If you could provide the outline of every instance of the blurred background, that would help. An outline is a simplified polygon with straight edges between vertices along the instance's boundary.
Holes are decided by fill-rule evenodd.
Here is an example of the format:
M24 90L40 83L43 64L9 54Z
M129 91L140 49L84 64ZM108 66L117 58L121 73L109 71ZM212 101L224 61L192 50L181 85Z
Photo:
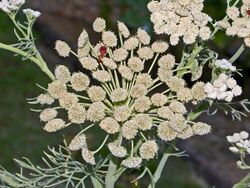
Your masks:
M41 91L35 86L35 82L46 86L49 80L46 77L37 67L29 62L21 62L20 57L16 57L12 54L8 52L0 50L0 155L0 165L13 172L18 168L12 159L15 158L28 157L39 165L41 161L42 150L46 150L47 145L55 146L62 141L62 134L69 135L64 132L54 134L47 134L41 128L41 124L36 113L29 110L32 106L27 104L26 98L37 96ZM78 36L81 32L83 27L88 31L91 36L91 42L97 42L99 36L93 35L92 28L92 23L96 17L100 16L106 19L109 27L115 29L116 21L120 20L126 23L132 31L136 31L139 26L145 29L150 33L153 34L151 23L149 21L149 13L146 7L149 0L44 0L27 0L26 6L42 12L42 16L39 19L35 27L35 31L38 47L53 71L56 64L64 64L76 71L79 67L75 58L62 59L57 56L54 50L54 44L57 39L65 40L75 48ZM222 113L219 113L214 116L205 116L200 118L213 126L213 134L203 137L199 137L193 138L187 141L178 143L179 148L187 151L189 157L178 159L171 159L166 167L162 178L157 187L162 188L206 188L210 187L223 188L229 188L241 179L247 173L237 169L236 164L237 156L228 151L228 145L225 138L228 135L241 130L250 131L249 124L250 118L243 118L242 122L232 121L231 116L226 116ZM223 33L218 33L216 39L213 43L209 44L211 48L220 54L221 58L229 58L238 49L242 42L241 40L234 38L228 38L225 40ZM249 50L247 50L236 64L242 71L244 78L238 77L238 82L243 86L244 94L241 98L249 98L250 64L249 58L250 56ZM13 31L13 27L7 16L0 12L0 41L6 43L14 43L15 39ZM219 20L224 17L224 11L226 7L226 0L205 0L206 7L205 12L210 14L212 18ZM117 187L134 187L128 183L133 179L132 175L128 174L126 178L120 182L125 182L124 185L117 185ZM171 49L172 54L177 54L177 50ZM137 187L145 187L142 181Z

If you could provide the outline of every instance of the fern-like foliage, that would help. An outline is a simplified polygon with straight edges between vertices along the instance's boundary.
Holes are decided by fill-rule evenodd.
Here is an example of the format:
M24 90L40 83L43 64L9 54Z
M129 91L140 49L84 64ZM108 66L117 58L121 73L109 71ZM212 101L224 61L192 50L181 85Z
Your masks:
M70 187L78 188L82 188L86 187L86 179L91 177L91 180L95 179L99 181L103 178L101 172L104 172L100 170L106 166L107 159L101 160L101 162L95 166L95 168L88 166L72 158L72 154L70 152L67 148L68 147L60 146L57 152L54 148L48 148L49 152L44 152L45 156L42 158L44 163L43 167L37 166L32 163L29 159L25 158L21 160L15 160L20 167L20 173L13 174L9 172L2 167L0 167L0 188L38 188L59 187L72 188Z

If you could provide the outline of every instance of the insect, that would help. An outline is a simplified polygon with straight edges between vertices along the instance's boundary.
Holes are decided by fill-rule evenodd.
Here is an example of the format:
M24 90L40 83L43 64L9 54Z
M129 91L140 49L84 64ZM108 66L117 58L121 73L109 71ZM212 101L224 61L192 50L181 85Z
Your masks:
M246 11L247 15L250 16L250 9Z
M100 47L100 48L99 52L100 50L100 55L98 57L98 61L101 65L102 62L102 59L106 56L107 52L107 48L104 46Z

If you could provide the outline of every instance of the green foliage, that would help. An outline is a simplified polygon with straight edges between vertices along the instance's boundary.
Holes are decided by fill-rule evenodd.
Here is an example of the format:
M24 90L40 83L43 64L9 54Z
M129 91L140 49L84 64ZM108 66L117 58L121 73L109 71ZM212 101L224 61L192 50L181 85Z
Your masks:
M216 108L216 109L212 114L216 113L217 111L217 110L221 109L225 114L226 115L231 115L232 119L235 120L241 121L242 119L242 117L247 117L247 114L250 113L250 101L248 99L244 99L244 100L238 102L222 103L217 102L214 104Z
M149 12L147 9L147 3L150 1L146 0L139 0L133 1L135 0L119 0L119 4L121 9L122 16L121 14L121 19L126 22L126 24L133 28L142 27L147 28L145 29L149 30L151 25L150 21L149 17L150 18Z
M245 178L240 181L240 182L233 186L233 188L245 188L249 187L250 183L250 172Z
M76 188L78 187L85 188L85 182L84 184L85 179L91 175L91 173L86 172L86 167L81 163L75 160L71 157L71 153L69 151L66 147L60 146L57 152L54 148L49 148L49 153L44 152L46 157L43 159L45 167L35 166L29 159L25 158L22 160L15 160L21 169L20 173L14 174L14 175L5 170L6 169L1 168L0 173L0 179L2 183L1 187L5 188L10 187L22 188L23 187L28 188L32 188L36 187L37 188L52 187L60 185L64 185L66 187L72 187ZM24 172L27 173L27 170L29 175L25 175Z

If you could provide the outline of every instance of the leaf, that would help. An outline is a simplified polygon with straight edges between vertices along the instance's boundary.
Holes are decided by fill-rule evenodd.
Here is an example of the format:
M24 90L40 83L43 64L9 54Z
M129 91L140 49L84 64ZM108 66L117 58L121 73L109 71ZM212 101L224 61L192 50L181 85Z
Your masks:
M198 67L193 73L192 71L192 76L191 80L194 81L198 80L202 75L203 71L203 66Z
M247 175L247 176L243 178L240 182L233 186L233 188L245 188L249 187L250 183L250 173L248 174Z
M188 115L188 120L192 121L193 120L200 116L204 111L208 109L210 105L209 104L208 102L203 102L205 103L200 104L195 110Z

